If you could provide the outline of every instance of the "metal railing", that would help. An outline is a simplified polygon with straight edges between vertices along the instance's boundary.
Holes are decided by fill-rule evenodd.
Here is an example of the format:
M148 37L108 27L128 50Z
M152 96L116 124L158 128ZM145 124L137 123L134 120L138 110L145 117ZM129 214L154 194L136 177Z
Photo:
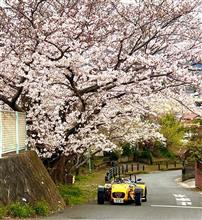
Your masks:
M0 111L0 158L4 155L13 152L19 153L19 151L27 149L26 148L26 117L25 113L18 112L4 111Z
M149 165L142 164L138 163L134 163L130 164L124 164L115 166L110 168L106 173L105 178L105 182L107 182L111 180L113 178L120 177L124 175L130 174L141 171L147 171L147 165L149 168ZM175 161L171 162L165 161L164 163L162 162L158 162L154 164L153 165L153 166L155 169L160 171L161 170L178 169L182 169L183 165L182 166L182 162Z

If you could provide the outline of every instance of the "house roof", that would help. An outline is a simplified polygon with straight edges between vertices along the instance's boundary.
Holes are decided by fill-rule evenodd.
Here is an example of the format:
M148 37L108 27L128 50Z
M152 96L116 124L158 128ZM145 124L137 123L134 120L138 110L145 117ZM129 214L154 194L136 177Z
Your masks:
M194 113L190 112L191 113L187 113L183 114L182 119L183 120L193 120L200 117L198 116L200 115L198 115Z

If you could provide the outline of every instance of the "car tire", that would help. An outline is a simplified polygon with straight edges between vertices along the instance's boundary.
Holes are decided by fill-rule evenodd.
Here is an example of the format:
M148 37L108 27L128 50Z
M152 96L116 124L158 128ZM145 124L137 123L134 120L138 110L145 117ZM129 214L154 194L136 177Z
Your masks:
M145 196L144 196L142 201L145 202L147 202L147 188L145 188Z
M142 194L142 192L138 189L136 189L135 192L135 205L137 206L141 206Z
M100 204L104 204L105 196L105 191L104 187L100 187L98 188L97 199L97 203Z

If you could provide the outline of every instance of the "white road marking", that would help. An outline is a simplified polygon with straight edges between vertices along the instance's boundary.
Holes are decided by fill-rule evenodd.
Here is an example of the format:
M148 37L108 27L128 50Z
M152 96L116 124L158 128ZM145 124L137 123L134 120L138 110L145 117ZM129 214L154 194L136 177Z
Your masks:
M182 207L183 206L188 206L186 205L191 206L192 204L192 202L181 202Z
M174 197L177 197L182 198L187 196L180 194L179 194L173 194Z
M192 201L188 198L176 198L176 201L183 202L189 202Z
M165 205L151 205L151 207L155 207L166 208L177 208L192 209L198 209L202 210L202 207L187 206L179 206Z
M186 198L186 195L182 194L173 194L174 198L175 197L177 205L180 206L191 206L192 205L191 198L190 200L187 196Z

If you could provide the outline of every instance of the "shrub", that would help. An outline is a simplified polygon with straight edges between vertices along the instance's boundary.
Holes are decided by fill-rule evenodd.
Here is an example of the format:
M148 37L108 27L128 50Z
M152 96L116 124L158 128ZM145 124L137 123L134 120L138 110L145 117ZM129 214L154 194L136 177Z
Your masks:
M160 151L160 155L166 158L171 159L175 159L175 157L176 157L174 153L170 151L166 148L163 147L159 149Z
M63 198L66 204L69 205L74 205L81 204L83 201L85 196L79 187L72 185L73 186L64 185L60 184L58 187L60 194Z
M129 143L124 143L122 146L122 151L123 149L122 155L125 156L129 156L133 155L134 152L132 148Z
M140 159L139 157L140 162L144 162L152 164L153 160L152 155L150 151L151 150L145 149L141 152L140 157Z
M9 208L9 214L14 217L24 218L29 217L31 217L35 215L35 211L34 210L29 204L17 202L18 203L11 204Z
M41 201L37 202L34 206L34 210L37 215L42 216L46 216L50 213L50 209L48 203L45 201Z
M1 219L5 216L6 216L7 211L6 208L2 207L0 207L0 219Z
M175 118L174 114L170 113L169 113L160 118L160 123L161 127L160 132L161 133L163 134L167 141L166 142L168 149L172 150L174 148L178 147L182 145L182 141L184 137L185 131L185 130L182 123Z
M110 157L109 155L110 161L117 161L118 160L120 156L118 152L114 151L112 152L110 152Z

